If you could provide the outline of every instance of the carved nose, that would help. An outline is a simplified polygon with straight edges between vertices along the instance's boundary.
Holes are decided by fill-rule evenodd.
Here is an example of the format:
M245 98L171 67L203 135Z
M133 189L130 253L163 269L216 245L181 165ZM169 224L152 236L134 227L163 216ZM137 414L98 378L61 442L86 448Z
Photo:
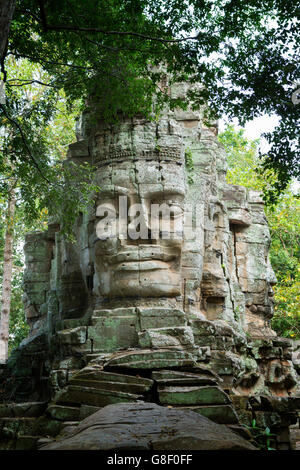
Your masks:
M271 284L269 284L268 293L269 296L272 297L274 296L274 291Z
M122 243L122 245L157 245L157 241L156 239L152 239L151 236L152 233L150 229L148 229L148 238L143 238L133 239L128 236Z

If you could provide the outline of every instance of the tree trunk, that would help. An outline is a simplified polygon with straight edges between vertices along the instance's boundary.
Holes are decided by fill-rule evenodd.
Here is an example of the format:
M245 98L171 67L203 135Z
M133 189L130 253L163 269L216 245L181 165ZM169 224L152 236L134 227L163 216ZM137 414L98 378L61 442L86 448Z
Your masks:
M14 224L14 219L15 205L16 203L14 191L12 191L8 203L6 218L6 230L5 237L4 256L3 275L2 290L1 307L0 330L0 363L6 362L8 355L9 324L11 297L11 281L12 277L13 255Z
M9 32L11 22L14 12L16 4L16 0L0 0L0 61L2 61L5 55Z

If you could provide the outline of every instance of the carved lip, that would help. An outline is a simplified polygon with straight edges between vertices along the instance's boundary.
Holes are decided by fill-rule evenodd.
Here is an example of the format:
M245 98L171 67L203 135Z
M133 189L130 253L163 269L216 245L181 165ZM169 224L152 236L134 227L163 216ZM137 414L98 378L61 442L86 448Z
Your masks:
M115 269L115 272L126 271L145 271L164 270L169 269L169 267L165 262L157 260L158 261L148 260L144 260L142 261L132 261L120 263L118 265Z
M110 264L118 264L123 263L125 264L133 262L138 263L155 261L156 262L163 262L170 261L174 259L178 256L178 253L173 253L160 250L157 250L157 246L156 249L151 250L147 250L147 252L139 251L136 250L132 251L126 251L120 252L114 255L110 256Z

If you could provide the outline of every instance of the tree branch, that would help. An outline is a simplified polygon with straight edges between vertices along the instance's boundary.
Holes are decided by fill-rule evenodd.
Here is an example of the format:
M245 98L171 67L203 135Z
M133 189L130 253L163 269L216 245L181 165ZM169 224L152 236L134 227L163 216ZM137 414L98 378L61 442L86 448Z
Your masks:
M53 30L54 31L74 31L81 32L100 33L108 35L115 35L124 36L124 35L137 37L141 39L151 40L152 41L164 43L178 43L190 40L198 40L198 36L192 36L183 38L175 39L167 39L159 38L139 33L127 31L109 31L98 28L84 27L70 26L66 25L58 26L53 26L47 25L47 31Z
M123 50L128 51L144 53L144 54L149 51L144 51L141 49L129 47L115 47L104 45L97 41L91 39L86 36L86 35L82 37L78 31L73 31L73 33L85 40L91 43L92 44L96 45L101 48L114 52L118 52Z
M11 52L7 55L13 55L17 58L27 58L33 61L34 62L36 61L41 63L41 62L52 65L65 66L74 68L79 69L92 70L96 70L96 68L94 67L89 67L81 66L70 64L52 61L49 61L43 58L39 57L34 57L24 54L15 53L15 54Z
M44 83L38 80L32 79L34 80L11 79L6 82L9 83L9 86L19 86L19 87L27 85L34 83L36 83L44 86L57 88L59 88L55 85ZM16 84L10 83L8 82L13 82L16 81L22 82L24 83Z
M5 116L19 131L23 142L26 149L30 158L40 174L45 181L49 184L51 184L50 180L44 175L39 166L37 162L32 154L30 149L28 145L22 129L18 122L13 119L9 116L5 110L4 106L0 104L1 109L2 109Z
M49 25L47 22L46 14L43 0L38 1L39 4L41 19L42 26L45 32L50 31L75 31L80 32L101 33L106 35L131 36L136 37L140 39L144 39L164 43L178 43L183 42L189 40L198 40L198 36L192 36L184 38L176 39L167 39L159 38L131 31L109 31L98 28L87 27L73 26L63 25L59 26Z

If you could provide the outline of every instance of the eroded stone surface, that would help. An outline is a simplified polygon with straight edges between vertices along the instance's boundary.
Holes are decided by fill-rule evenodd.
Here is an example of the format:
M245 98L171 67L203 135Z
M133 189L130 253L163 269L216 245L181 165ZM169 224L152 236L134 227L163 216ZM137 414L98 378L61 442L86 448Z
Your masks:
M152 378L159 384L182 385L198 385L202 384L209 385L214 385L218 383L218 379L212 376L213 375L208 375L204 373L200 374L196 374L196 373L167 370L156 371L152 372Z
M232 405L207 405L205 406L179 407L176 409L181 409L183 410L188 409L192 411L200 414L211 420L220 424L229 424L234 425L232 424L238 423L239 419L237 414Z
M179 350L170 350L166 349L152 350L145 350L123 353L113 356L110 360L105 363L105 369L114 368L133 369L137 370L142 369L163 369L169 367L179 368L186 367L192 367L197 363L191 354L185 351Z
M219 387L211 386L169 386L171 387L163 386L158 387L159 400L161 404L174 405L194 405L217 404L225 404L229 403L228 397Z
M178 410L166 408L151 403L142 403L131 405L123 404L108 406L99 411L82 421L65 439L43 446L39 450L153 450L256 450L251 444L224 426L216 424L206 418L188 410Z
M131 393L124 392L113 389L113 383L110 390L103 388L96 388L93 383L89 384L85 383L86 384L74 385L68 385L56 394L54 398L56 403L67 403L79 405L83 403L88 405L102 407L112 403L135 402L142 399L144 396Z

